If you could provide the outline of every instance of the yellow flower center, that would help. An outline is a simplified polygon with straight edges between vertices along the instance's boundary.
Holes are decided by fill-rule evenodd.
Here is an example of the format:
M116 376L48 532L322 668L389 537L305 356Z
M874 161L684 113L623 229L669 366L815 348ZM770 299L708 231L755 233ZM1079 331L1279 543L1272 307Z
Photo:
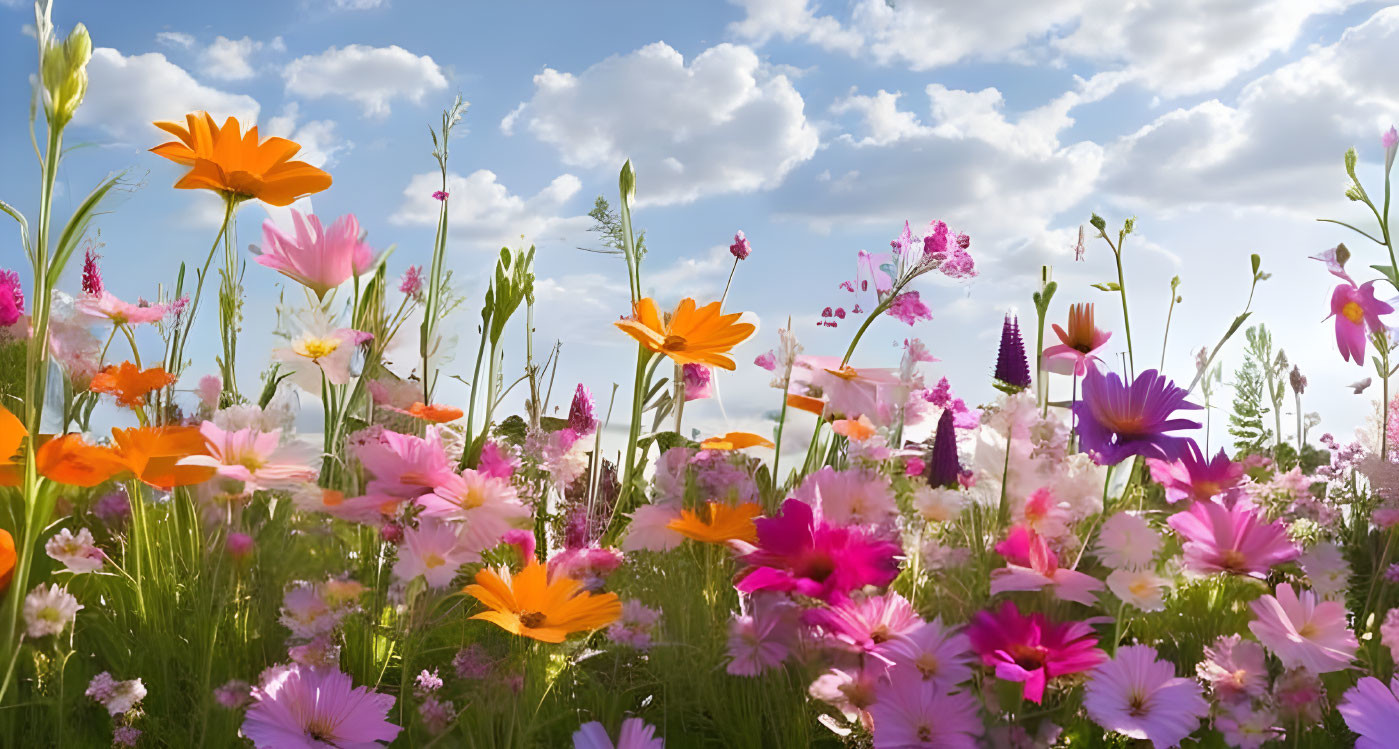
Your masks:
M425 556L423 561L424 565L427 569L434 569L446 564L446 560L440 555L436 553L430 553Z
M1244 568L1246 561L1245 555L1239 550L1231 549L1223 552L1223 567L1232 570L1240 570Z
M469 486L466 491L458 496L457 500L457 504L464 509L474 509L482 506L485 502L485 493L479 486Z
M319 360L327 357L334 353L341 345L341 341L336 338L320 338L308 337L297 341L293 348L297 354L313 360Z
M925 652L920 654L916 660L915 665L925 679L938 675L940 664L937 658L934 654Z
M1351 322L1357 324L1361 322L1364 316L1364 309L1357 303L1352 301L1346 303L1341 311L1342 315Z
M1143 579L1137 579L1131 583L1128 587L1132 595L1140 597L1146 595L1149 591L1151 586L1147 580Z

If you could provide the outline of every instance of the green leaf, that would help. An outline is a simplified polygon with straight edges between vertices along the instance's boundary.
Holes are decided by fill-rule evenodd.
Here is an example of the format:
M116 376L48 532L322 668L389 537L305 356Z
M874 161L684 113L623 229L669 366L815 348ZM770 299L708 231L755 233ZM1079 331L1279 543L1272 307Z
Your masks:
M1399 286L1399 276L1393 266L1387 265L1370 265L1371 268L1381 273L1392 285Z
M1261 258L1259 254L1255 253L1250 257L1251 262L1252 274L1256 277L1261 266Z
M528 431L528 424L518 415L511 415L498 424L494 429L494 433L497 438L516 446L523 445Z
M125 173L119 173L107 178L91 191L70 217L64 228L54 249L46 279L47 288L54 288L69 259L95 218L100 214L97 209L101 202L119 182Z
M1121 290L1121 286L1116 282L1105 282L1092 284L1092 287L1107 292L1117 292Z
M27 221L21 212L0 199L0 210L12 217L20 225L21 239L21 243L29 253L33 254L30 244Z
M540 417L540 425L546 432L556 432L568 427L569 423L567 419L552 417Z

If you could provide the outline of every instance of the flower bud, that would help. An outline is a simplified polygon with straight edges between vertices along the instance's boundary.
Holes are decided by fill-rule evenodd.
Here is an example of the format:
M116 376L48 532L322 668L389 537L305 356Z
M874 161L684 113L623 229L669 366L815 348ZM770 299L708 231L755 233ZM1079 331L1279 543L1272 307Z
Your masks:
M226 549L229 555L234 559L238 561L244 560L250 556L254 549L254 541L252 537L243 533L235 532L229 534L225 543Z
M51 38L41 40L41 74L45 111L52 127L63 127L68 123L85 97L88 84L86 67L92 56L92 45L90 37L84 25L79 23L64 41L58 42Z

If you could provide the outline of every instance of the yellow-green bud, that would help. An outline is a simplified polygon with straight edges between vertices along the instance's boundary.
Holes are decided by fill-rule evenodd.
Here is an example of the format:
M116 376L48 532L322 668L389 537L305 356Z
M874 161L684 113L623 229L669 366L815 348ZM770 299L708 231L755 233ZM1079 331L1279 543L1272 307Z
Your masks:
M88 83L86 67L92 56L91 39L84 25L79 23L63 42L55 42L50 38L42 52L41 71L45 109L51 124L60 128L68 123L85 97Z
M1358 184L1358 179L1356 175L1356 167L1358 159L1358 154L1355 148L1351 147L1346 152L1344 158L1345 169L1349 177Z

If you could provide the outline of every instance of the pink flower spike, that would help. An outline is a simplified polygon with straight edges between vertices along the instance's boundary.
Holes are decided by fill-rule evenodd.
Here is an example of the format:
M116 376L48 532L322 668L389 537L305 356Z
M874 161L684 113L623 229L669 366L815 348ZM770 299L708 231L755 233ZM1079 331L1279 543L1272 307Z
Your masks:
M353 214L342 216L327 229L323 228L319 218L313 215L304 215L292 208L293 236L282 232L270 219L265 222L263 228L265 246L255 256L256 263L277 271L312 290L319 298L355 275L364 274L374 265L371 248L363 242L359 223Z
M85 293L92 295L100 295L103 290L102 280L98 263L100 256L90 248L85 250L82 277L82 288Z
M422 275L422 266L410 266L405 272L399 287L400 292L411 297L419 297L422 293L424 285Z
M1393 312L1392 306L1375 298L1374 281L1369 281L1357 287L1352 284L1340 284L1335 287L1331 301L1331 317L1335 317L1335 333L1338 347L1345 361L1353 361L1358 365L1363 365L1366 342L1366 332L1375 333L1383 329L1379 316Z

